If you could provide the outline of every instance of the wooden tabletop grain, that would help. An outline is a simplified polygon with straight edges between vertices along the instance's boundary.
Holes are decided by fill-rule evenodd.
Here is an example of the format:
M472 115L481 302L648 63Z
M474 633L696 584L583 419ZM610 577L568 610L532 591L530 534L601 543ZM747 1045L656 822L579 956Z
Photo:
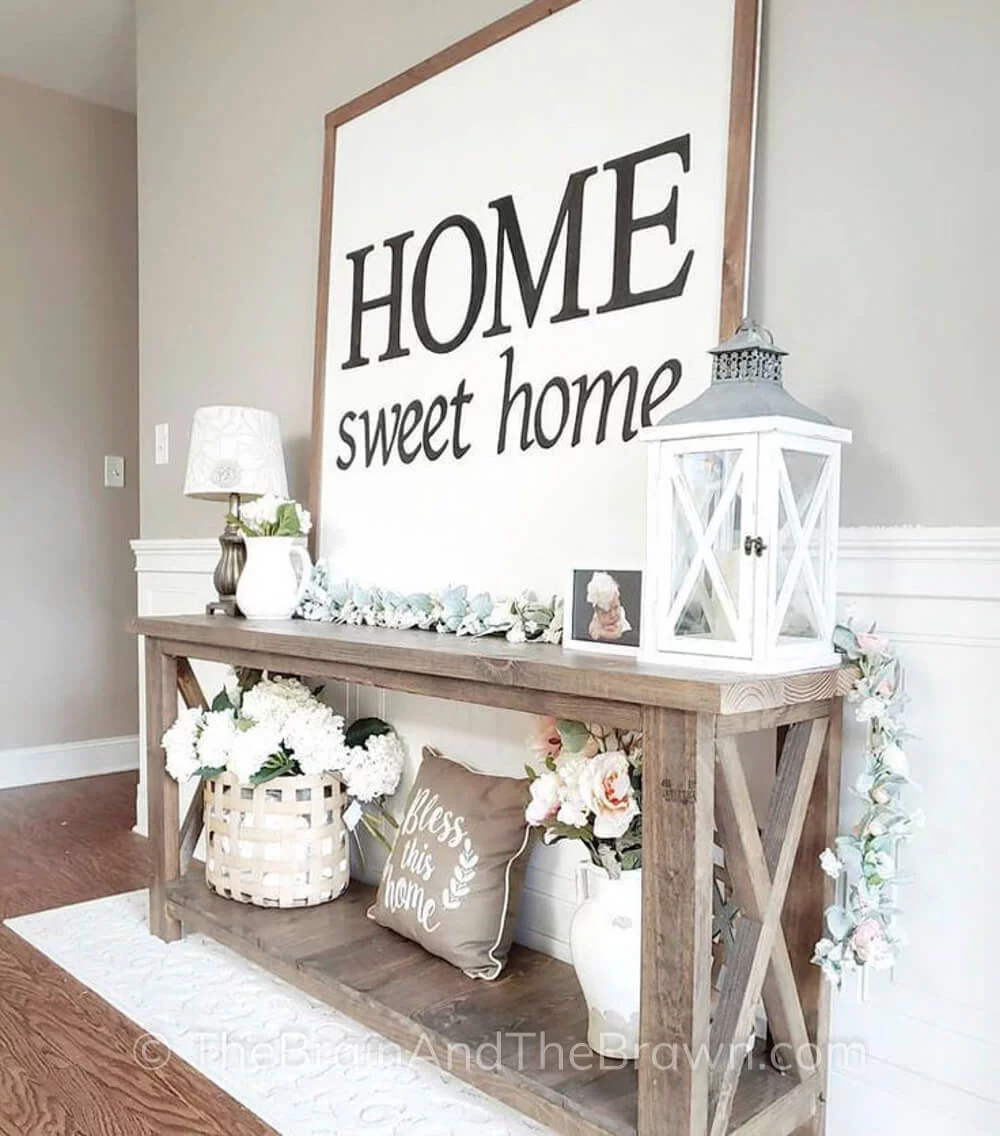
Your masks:
M567 695L609 703L656 706L714 714L737 714L838 697L849 691L855 672L851 667L810 671L791 675L753 677L665 666L639 659L568 650L553 645L508 643L505 639L446 636L432 632L337 625L299 620L259 621L223 616L185 615L164 617L137 617L130 622L130 631L162 641L168 653L186 654L193 658L214 657L224 651L251 653L294 662L296 670L310 675L309 664L322 665L326 674L336 664L427 676L507 688Z

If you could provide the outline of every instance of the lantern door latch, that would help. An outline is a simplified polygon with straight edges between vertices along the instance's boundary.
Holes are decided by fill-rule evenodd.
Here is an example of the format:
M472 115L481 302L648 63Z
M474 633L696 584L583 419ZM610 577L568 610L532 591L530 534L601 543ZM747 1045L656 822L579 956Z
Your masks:
M762 557L767 547L766 542L759 536L753 537L746 535L744 542L744 551L745 555L749 556L755 553L757 557Z

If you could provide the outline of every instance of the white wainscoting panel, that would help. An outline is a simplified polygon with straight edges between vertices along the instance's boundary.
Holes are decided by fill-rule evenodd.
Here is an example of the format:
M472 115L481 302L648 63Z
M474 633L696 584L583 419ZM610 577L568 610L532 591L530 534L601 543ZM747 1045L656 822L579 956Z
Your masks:
M910 696L908 724L914 735L907 746L928 820L927 829L907 851L904 869L913 879L898 890L912 943L895 973L873 975L866 1003L849 987L835 999L833 1039L863 1044L865 1061L833 1069L829 1093L829 1136L906 1132L911 1136L959 1136L1000 1131L1000 985L995 978L994 950L1000 936L997 902L988 891L1000 833L1000 774L993 753L992 701L1000 688L1000 529L842 529L839 573L841 617L876 623L897 643L906 665ZM516 775L522 770L532 721L528 716L362 688L338 688L330 697L348 717L374 712L394 723L411 749L410 769L400 794L407 792L421 744L428 743L481 768ZM219 551L216 541L136 541L140 614L195 612L213 595L211 576ZM534 850L516 934L520 941L567 959L568 928L574 905L576 848L566 844ZM861 733L849 714L845 748L844 823L854 820L855 806L847 791L860 764ZM208 693L220 684L218 668L196 666ZM376 854L364 874L375 876L381 862Z
M137 540L131 544L135 556L137 580L137 611L140 616L185 614L203 611L206 603L217 597L211 578L221 550L216 539L164 540ZM146 797L146 729L144 639L138 638L139 692L140 782L137 791L136 830L144 835L148 833ZM212 664L195 664L196 672L206 691L219 686L223 669ZM183 816L194 790L194 786L182 786L181 815Z
M135 735L124 736L31 747L22 747L0 751L0 790L138 769L139 761L139 738Z
M910 702L905 715L913 736L906 745L919 789L911 799L927 813L927 829L904 851L903 874L909 878L896 892L911 942L895 972L871 976L868 1001L860 1002L852 985L835 1000L834 1038L863 1041L868 1051L864 1069L833 1071L829 1092L829 1132L834 1136L851 1133L906 1132L912 1136L956 1136L1000 1132L1000 989L996 976L996 946L1000 933L997 903L991 894L992 868L997 859L1000 774L992 744L997 733L993 702L1000 690L1000 529L844 529L839 574L842 616L853 616L859 626L873 620L896 643L905 664ZM856 804L847 794L860 765L862 733L848 711L843 790L845 823L856 817Z

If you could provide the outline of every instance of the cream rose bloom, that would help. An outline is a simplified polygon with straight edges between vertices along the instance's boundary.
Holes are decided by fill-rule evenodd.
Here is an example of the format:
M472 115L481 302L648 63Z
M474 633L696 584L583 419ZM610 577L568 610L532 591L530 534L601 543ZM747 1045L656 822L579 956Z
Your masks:
M564 801L559 808L556 818L560 823L579 828L585 827L589 821L588 815L580 805L573 801Z
M580 827L589 824L588 805L582 785L582 777L589 763L589 757L579 754L564 753L554 760L556 767L555 774L558 784L558 797L560 808L557 817L561 822Z
M545 772L530 784L531 799L526 808L525 815L526 820L529 825L540 825L555 816L560 807L560 782L558 776L551 772Z
M580 776L580 791L586 806L594 815L593 829L595 837L614 839L623 835L639 810L633 795L629 774L629 767L626 755L620 752L611 752L597 755L588 761Z

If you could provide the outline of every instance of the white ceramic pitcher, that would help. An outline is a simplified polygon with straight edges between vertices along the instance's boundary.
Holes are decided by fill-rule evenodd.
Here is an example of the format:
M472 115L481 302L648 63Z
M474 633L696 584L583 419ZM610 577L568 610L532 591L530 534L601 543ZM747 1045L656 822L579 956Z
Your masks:
M569 936L573 963L588 1006L588 1045L598 1053L615 1058L633 1059L638 1057L640 994L641 949L642 869L623 871L619 879L611 879L604 870L588 864L581 864L577 876L578 898L582 900L572 919Z
M245 617L255 619L279 620L291 618L310 579L312 563L307 550L292 537L267 536L245 538L247 558L236 589L236 602ZM298 576L294 565L297 560L299 568Z

